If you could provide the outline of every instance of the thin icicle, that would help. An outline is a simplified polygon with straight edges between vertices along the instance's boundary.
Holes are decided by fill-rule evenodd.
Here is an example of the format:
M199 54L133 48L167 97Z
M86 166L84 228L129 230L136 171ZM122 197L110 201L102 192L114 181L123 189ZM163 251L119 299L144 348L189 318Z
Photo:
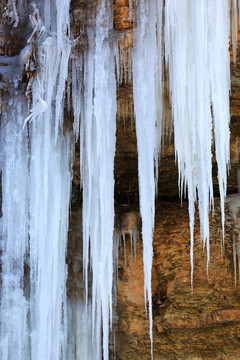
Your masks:
M236 55L237 49L238 31L238 11L237 0L232 0L231 16L232 26L232 35L233 53L233 60L236 65Z
M240 285L240 244L239 239L240 241L240 235L238 236L237 247L237 252L238 266L238 271L239 283Z
M129 0L129 21L132 21L133 19L133 0Z
M240 207L240 193L229 195L228 195L225 200L226 204L229 209L231 217L233 221L233 253L234 275L234 280L236 286L237 284L237 263L238 261L239 282L240 284L240 225L239 221ZM235 235L238 234L238 236Z
M234 281L236 287L237 284L237 258L236 243L236 239L234 235L233 242L233 255L234 271Z
M229 166L230 158L230 148L229 150L230 134L229 126L230 120L229 103L230 81L230 58L228 50L229 46L229 36L230 20L228 15L229 13L229 2L226 0L220 3L216 2L215 7L212 3L209 12L213 16L212 10L215 15L212 20L210 16L210 36L209 51L211 55L210 59L211 87L211 95L213 107L214 136L215 146L215 151L218 167L218 180L220 193L222 221L223 243L224 245L224 226L225 220L224 201L226 196L227 186L227 167ZM214 29L211 24L213 19L215 24Z
M137 7L134 34L133 67L133 80L134 106L136 118L136 128L138 152L138 165L139 181L140 203L140 209L142 220L143 256L145 280L144 288L146 311L148 302L149 319L150 323L151 355L153 356L152 315L151 273L153 252L152 245L154 227L155 205L155 167L161 142L157 140L162 136L158 132L161 121L162 94L161 93L161 41L158 41L157 34L161 39L161 30L162 2L152 1L140 0Z
M115 236L117 240L120 250L123 242L124 250L125 264L126 266L126 235L128 235L130 239L131 253L131 261L133 257L133 254L136 260L136 245L139 238L139 216L137 212L125 212L127 213L122 213L120 218L115 231Z
M229 47L229 0L220 1L212 1L202 0L198 2L193 2L189 0L167 0L165 4L165 47L166 61L169 71L169 83L174 121L175 143L175 149L178 163L179 175L179 188L182 196L183 189L188 188L189 211L191 234L191 281L193 285L193 240L194 218L194 203L198 199L201 233L201 238L207 246L207 267L210 260L209 237L209 212L213 202L212 167L211 161L212 157L212 127L214 126L215 149L218 166L218 176L221 199L222 225L224 230L224 198L226 194L226 167L229 161L229 98L230 78L228 45Z
M9 18L12 24L13 22L13 27L17 27L19 23L19 16L17 7L16 2L15 0L8 0L7 5L4 9L5 10L2 16L5 17Z
M118 44L118 48L117 52L115 49L116 57L116 63L117 77L118 85L123 84L131 83L132 81L132 47L130 47L127 43L128 39L128 35L124 36L126 37L120 37L117 44Z
M75 59L77 58L72 59L72 102L74 114L73 133L74 131L76 141L78 140L79 134L79 126L82 109L82 86L83 82L82 75L82 57L79 58Z
M240 192L240 169L238 169L237 171L237 175L238 189L239 194Z

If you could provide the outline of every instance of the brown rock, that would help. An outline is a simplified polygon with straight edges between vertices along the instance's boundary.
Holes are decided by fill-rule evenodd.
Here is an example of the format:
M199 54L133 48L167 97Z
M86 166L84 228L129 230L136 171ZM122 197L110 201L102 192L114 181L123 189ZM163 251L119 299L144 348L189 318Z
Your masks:
M154 359L236 359L240 356L238 332L240 328L240 299L239 286L234 286L234 279L232 253L232 240L231 233L233 225L233 221L226 227L225 248L225 254L221 258L221 231L219 231L220 218L218 214L218 204L215 210L215 216L210 223L211 233L211 261L209 267L209 280L207 280L206 265L206 251L203 252L199 237L199 220L196 220L194 258L194 292L191 294L189 253L190 247L187 204L182 205L170 203L163 203L158 209L156 217L156 227L154 239L154 251L152 281L153 293L153 307ZM119 317L117 337L117 359L150 359L150 346L148 321L145 317L144 308L142 254L141 243L139 243L136 264L132 264L129 259L125 268L123 266L124 259L121 255L119 262L125 282L119 281L117 313ZM132 340L138 338L137 346ZM130 257L128 248L126 257ZM133 321L137 316L138 322ZM135 299L132 293L136 294Z

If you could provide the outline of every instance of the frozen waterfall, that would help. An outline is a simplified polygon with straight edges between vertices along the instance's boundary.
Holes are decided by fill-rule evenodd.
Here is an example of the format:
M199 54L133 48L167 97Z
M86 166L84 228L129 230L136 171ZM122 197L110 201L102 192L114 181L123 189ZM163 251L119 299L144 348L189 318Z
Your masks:
M71 188L71 136L62 132L64 95L70 51L70 45L66 36L67 24L65 15L69 13L68 9L69 3L64 1L57 4L58 15L57 22L57 34L40 41L42 34L41 19L36 4L32 3L32 23L33 32L29 40L28 49L31 48L32 54L25 61L30 70L41 63L41 69L36 76L29 84L28 90L31 94L30 112L27 117L26 101L16 88L20 79L15 79L16 89L8 105L9 110L3 113L1 127L2 160L1 164L2 178L2 230L1 235L2 271L1 312L1 335L0 350L2 359L56 359L65 358L67 337L66 328L67 311L66 300L66 279L67 275L66 256L70 192Z
M233 59L236 63L239 0L147 0L129 1L129 16L133 23L133 49L124 50L120 43L121 37L113 27L113 0L98 0L94 13L95 18L85 28L86 32L80 55L73 49L79 38L72 40L69 17L70 0L41 0L38 4L12 0L7 2L4 15L17 28L25 7L29 9L32 32L19 56L7 61L16 67L27 69L29 82L23 92L19 70L12 82L14 89L1 114L0 136L1 144L2 217L0 221L1 258L2 270L1 276L0 343L0 357L4 360L68 360L88 360L109 359L109 337L113 322L113 307L117 286L113 278L117 270L118 243L125 233L114 233L114 163L116 140L117 87L124 80L133 83L134 112L136 123L140 209L142 224L143 258L145 279L144 288L146 312L149 318L151 353L153 358L153 324L151 280L155 208L164 121L164 88L169 87L174 129L175 156L178 167L180 197L188 196L191 240L191 284L193 289L193 257L195 205L199 207L201 238L207 250L207 272L210 259L209 216L213 207L212 156L216 156L224 238L224 205L227 183L227 170L229 163L229 127L230 57L229 53L230 15L232 20ZM67 299L66 289L67 271L66 259L74 145L80 139L80 169L82 200L84 299ZM65 102L74 116L72 130L68 124L64 126ZM135 228L129 230L131 241L136 242L139 233ZM236 243L233 248L236 273ZM11 72L5 64L0 71ZM68 87L67 97L64 90Z

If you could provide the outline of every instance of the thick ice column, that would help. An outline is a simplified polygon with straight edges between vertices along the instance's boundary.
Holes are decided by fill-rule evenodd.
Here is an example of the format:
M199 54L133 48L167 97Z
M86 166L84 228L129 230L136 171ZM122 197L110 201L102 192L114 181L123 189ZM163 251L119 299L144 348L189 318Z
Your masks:
M68 217L71 183L71 168L70 164L71 154L71 140L68 134L62 134L63 99L64 89L67 74L62 68L66 68L68 63L69 49L68 41L65 37L65 57L63 61L63 48L59 51L56 37L48 37L39 50L39 55L42 62L42 70L33 84L32 92L33 96L32 107L29 120L30 140L30 186L29 190L30 214L30 265L31 287L30 305L31 323L31 353L32 359L59 359L66 356L67 327L66 318L66 280L67 276L66 261L66 254L68 223Z
M1 327L0 358L12 360L17 358L20 359L29 359L29 346L27 318L28 314L28 301L27 290L23 288L28 284L24 277L24 262L26 261L28 249L28 150L27 131L22 132L25 110L21 103L24 99L19 95L15 95L15 99L9 101L9 106L10 110L2 114L1 121L1 134L0 138L1 146L2 199L2 216L0 225L1 253L1 263L2 267L1 274L1 306L0 319Z
M67 275L66 260L66 254L69 204L71 184L71 174L69 166L70 160L70 140L68 136L60 135L55 145L54 132L54 126L51 117L44 116L37 122L33 121L31 129L30 185L30 239L31 293L30 303L31 317L31 351L32 359L60 359L62 354L66 354L66 282Z
M100 344L101 330L103 334L103 359L108 360L109 329L112 322L113 247L114 207L114 180L113 175L115 148L116 114L116 88L114 55L113 46L110 41L109 34L112 24L112 10L110 0L100 1L97 7L96 24L96 34L89 30L89 49L86 54L84 74L85 78L85 91L84 114L80 129L81 149L81 173L83 192L83 244L85 279L85 286L88 287L88 267L90 262L92 273L92 310L93 338L97 338L97 351L98 359L101 358L100 352L101 348ZM90 261L89 260L89 249L90 251Z
M140 203L140 209L142 220L143 258L144 263L145 285L144 284L146 309L148 300L148 305L150 324L150 336L152 344L152 310L151 277L152 259L153 253L152 244L154 227L155 205L155 180L157 176L156 172L158 167L158 155L160 151L161 139L162 89L162 65L161 61L162 55L161 43L162 21L162 2L140 0L137 6L134 33L133 74L134 107L136 118L136 126L138 153L138 165L139 181Z
M67 330L66 313L66 280L67 276L66 261L66 254L69 204L71 185L71 137L67 134L62 133L65 85L68 73L68 62L71 48L67 33L67 27L69 23L68 13L69 1L62 2L56 2L57 20L51 22L53 31L56 28L56 34L46 38L40 45L40 39L36 38L38 47L37 60L41 65L32 85L32 102L29 116L25 119L25 127L28 126L30 142L29 148L30 152L29 169L29 192L30 276L30 323L31 359L58 359L66 357Z
M71 137L62 133L65 85L68 71L68 63L71 47L67 35L69 35L69 0L56 2L57 19L51 28L57 32L48 38L43 34L42 21L36 4L32 3L33 14L30 18L32 27L36 26L29 41L35 50L31 66L37 65L35 77L28 84L32 96L29 114L26 118L26 98L17 94L10 105L13 109L1 117L2 168L3 218L1 226L2 274L1 309L1 359L44 359L52 360L66 358L67 325L66 320L66 252L71 181ZM14 77L13 82L17 84L19 80Z
M181 194L188 188L189 211L191 234L191 262L192 270L191 279L193 283L193 238L195 202L198 198L202 241L207 244L207 265L210 259L209 244L209 213L213 200L212 171L212 145L215 141L215 149L218 166L218 172L219 186L221 198L223 226L224 226L224 199L226 192L226 169L229 159L229 90L230 84L229 61L229 0L220 1L211 1L203 0L196 2L183 0L177 1L167 0L165 6L165 47L166 61L169 71L169 82L174 122L174 134L175 148L179 172L179 186ZM214 125L214 140L211 132Z

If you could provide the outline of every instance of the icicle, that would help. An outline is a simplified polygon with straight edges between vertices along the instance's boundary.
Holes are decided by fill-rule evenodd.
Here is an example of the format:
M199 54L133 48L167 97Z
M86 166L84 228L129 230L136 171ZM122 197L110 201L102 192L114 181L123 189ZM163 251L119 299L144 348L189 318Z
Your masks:
M74 114L73 133L74 131L76 141L78 140L79 134L79 124L81 115L82 107L82 85L83 81L82 76L82 57L79 58L81 59L72 59L72 101Z
M66 353L66 280L67 272L65 259L66 255L69 204L71 184L71 172L70 168L71 148L70 136L62 134L64 95L70 51L70 45L66 37L62 22L61 26L57 26L57 36L48 37L39 49L39 59L42 65L41 70L32 86L32 120L30 128L30 147L31 151L30 164L30 263L31 289L30 304L31 326L31 359L58 359ZM40 102L45 102L48 106L39 114L35 111L38 107ZM64 13L62 6L67 7L66 2L57 5L58 14ZM59 14L58 22L62 20ZM53 120L55 112L55 122Z
M113 275L114 273L113 280L113 310L115 310L117 305L117 297L118 279L118 255L120 243L120 233L115 230L114 232L113 241ZM116 313L115 316L116 318Z
M229 141L230 143L230 133L229 126L230 120L229 103L230 81L230 58L228 49L229 47L229 30L230 26L229 13L229 2L226 0L220 3L216 1L216 4L211 3L211 6L209 10L210 17L209 21L210 27L210 40L208 47L210 54L210 71L211 97L213 109L214 137L216 158L218 166L218 180L220 193L222 221L223 243L224 245L224 228L225 218L224 201L226 196L227 186L227 166L229 166L230 158ZM214 28L212 22L212 21L216 22ZM214 17L212 20L213 13L214 11Z
M234 235L233 242L233 255L234 271L234 281L236 287L237 284L237 260L236 245L236 240Z
M84 113L80 133L81 173L83 192L83 249L86 295L87 296L89 256L89 248L92 271L92 313L93 337L97 343L97 359L100 359L100 336L103 332L103 354L104 360L108 360L109 328L112 323L113 249L114 203L114 184L113 173L115 149L116 114L116 91L115 68L114 50L109 38L109 31L112 27L112 11L109 0L99 2L97 7L95 40L92 30L88 32L89 46L84 59L85 67L84 72L85 80L85 96Z
M189 210L191 234L191 264L192 270L191 281L193 285L193 251L194 203L198 197L201 232L201 238L207 245L207 267L210 259L209 240L209 211L213 202L212 169L211 160L212 156L211 145L213 141L212 136L212 128L214 124L214 132L216 155L218 166L218 177L221 198L222 226L224 230L224 198L226 194L226 169L229 159L229 89L230 85L229 56L228 48L229 44L229 0L220 1L212 1L202 0L198 2L186 1L167 0L165 6L165 48L166 60L169 70L169 82L174 122L175 149L178 163L179 175L179 186L181 194L184 188L188 187Z
M132 50L132 48L129 48L127 54L128 64L128 68L127 73L128 71L128 78L127 80L130 84L132 81L132 53L133 55Z
M67 360L97 360L96 343L91 341L92 322L91 315L91 304L87 308L82 300L78 299L68 299L67 306L68 304L68 345Z
M125 269L127 265L126 250L126 240L125 233L121 233L121 239L123 244L124 256L124 263Z
M28 223L27 225L28 213L27 203L28 197L28 149L27 132L22 133L22 128L26 109L20 104L24 102L24 98L19 95L15 95L14 100L9 104L10 112L4 112L1 121L1 152L2 164L1 168L2 176L2 210L3 216L1 220L1 263L2 267L1 276L1 308L0 319L1 327L0 358L12 360L17 359L29 359L28 326L27 327L28 307L28 298L24 288L24 264L27 256L28 246Z
M44 0L44 17L45 25L48 30L50 30L51 26L51 4L50 0Z
M54 129L49 112L38 121L32 121L31 132L30 184L30 239L31 301L31 317L32 359L60 359L61 354L66 354L66 282L67 272L65 259L66 255L69 204L71 184L71 174L69 169L70 155L70 140L68 136L60 136L56 145L54 138Z
M129 0L129 21L132 21L133 19L133 5L132 1L134 0Z
M18 10L16 5L16 1L14 0L8 0L7 6L3 9L5 10L2 16L5 17L10 18L8 19L13 23L13 27L17 27L19 23L19 17Z
M233 230L233 254L234 274L234 280L236 286L237 284L237 263L238 261L239 279L239 284L240 282L240 234L237 239L236 237L236 233L239 234L240 231L239 219L240 209L240 193L229 195L228 195L225 200L226 203L229 209L231 217L234 223Z
M240 192L240 169L238 169L237 171L237 175L238 189L239 194Z
M136 118L136 126L138 153L138 165L139 181L140 203L140 209L142 220L143 256L144 265L145 283L144 287L146 310L148 300L148 306L150 326L151 352L153 357L152 342L153 344L152 331L152 306L151 283L151 272L153 251L152 246L152 242L154 226L155 206L155 176L154 172L155 164L158 160L158 154L160 150L160 142L156 139L162 136L157 125L161 123L161 108L162 104L161 83L161 41L158 41L157 34L161 39L161 30L162 2L140 0L137 7L134 34L133 69L133 80L134 106Z
M126 32L125 37L120 37L118 41L118 51L115 50L116 56L116 63L117 79L118 85L123 84L131 83L132 81L132 48L128 46L127 40L128 42L128 32L127 34Z
M2 133L4 146L3 179L3 226L4 242L2 243L3 283L1 307L1 354L3 359L40 359L53 360L66 357L66 283L67 271L65 262L68 227L68 218L71 181L70 159L71 155L71 139L68 134L62 135L62 119L65 87L70 49L70 44L67 38L64 23L68 24L67 10L69 5L68 1L57 3L57 13L64 15L64 19L59 16L58 21L62 21L56 35L47 38L41 46L40 39L44 34L38 7L32 2L33 15L29 16L33 30L28 42L36 48L35 60L39 65L36 76L30 81L32 98L30 114L25 116L20 104L26 102L23 98L15 97L13 113L2 125ZM29 280L24 270L24 265L29 267ZM15 105L19 99L19 107Z
M238 269L239 283L240 285L240 244L239 239L240 241L240 235L239 235L237 243L237 251L238 265Z
M232 6L231 10L232 20L231 18L232 24L232 35L233 53L233 60L236 65L236 53L237 49L238 33L238 17L237 0L232 0Z
M134 254L135 260L136 258L136 245L139 238L139 217L138 213L134 212L127 212L121 214L120 222L118 223L117 228L115 231L115 236L117 240L120 250L123 242L123 249L124 253L125 265L126 267L126 235L129 235L130 240L131 252L131 261Z

